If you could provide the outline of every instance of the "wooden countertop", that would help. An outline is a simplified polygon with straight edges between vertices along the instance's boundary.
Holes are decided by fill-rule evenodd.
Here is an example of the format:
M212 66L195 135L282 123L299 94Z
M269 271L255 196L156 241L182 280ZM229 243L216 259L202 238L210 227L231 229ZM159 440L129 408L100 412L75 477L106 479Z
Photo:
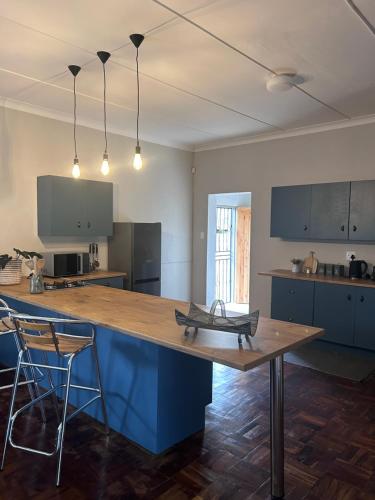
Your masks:
M294 273L288 270L277 269L266 272L259 272L258 275L291 279L309 281L343 285L359 286L362 287L375 288L375 281L362 279L351 279L347 277L339 277L323 275L316 274Z
M260 318L257 332L250 345L244 340L243 347L239 347L236 334L200 329L196 338L191 334L185 339L184 328L177 325L175 319L175 308L187 313L189 303L100 286L91 286L79 288L49 291L39 295L31 295L28 291L28 283L25 279L21 285L0 286L0 296L16 299L37 306L77 318L83 319L104 327L195 356L246 371L324 334L322 329L293 324L264 318Z
M44 277L44 281L49 282L57 281L61 282L65 280L70 281L82 281L80 280L86 281L98 279L104 279L109 278L122 277L126 278L128 273L122 272L107 271L99 270L94 272L88 273L82 275L78 275L59 278Z

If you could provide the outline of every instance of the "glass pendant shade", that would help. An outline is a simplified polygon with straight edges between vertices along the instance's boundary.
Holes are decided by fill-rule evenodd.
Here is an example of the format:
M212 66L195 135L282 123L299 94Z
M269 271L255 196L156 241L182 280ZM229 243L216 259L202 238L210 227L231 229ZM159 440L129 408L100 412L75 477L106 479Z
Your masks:
M109 173L110 169L109 167L108 154L104 153L103 155L103 159L101 167L101 171L102 175L107 176Z
M142 163L141 150L140 146L136 146L135 153L133 161L133 166L135 170L140 170L142 167Z
M75 158L74 159L72 171L72 176L75 178L79 178L80 176L80 170L79 161L77 157Z

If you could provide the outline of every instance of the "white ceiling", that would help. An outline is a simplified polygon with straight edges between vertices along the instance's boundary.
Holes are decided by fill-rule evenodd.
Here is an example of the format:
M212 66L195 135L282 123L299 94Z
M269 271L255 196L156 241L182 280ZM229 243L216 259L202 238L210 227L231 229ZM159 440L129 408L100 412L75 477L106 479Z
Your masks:
M375 66L373 62L375 36L353 11L345 0L158 0L109 0L102 2L91 0L2 0L0 6L0 28L2 49L0 53L0 95L8 106L19 107L62 119L70 119L72 111L72 78L66 65L75 64L84 66L77 79L79 122L97 127L102 127L102 67L96 56L96 50L107 50L113 54L107 65L108 85L108 120L110 129L134 137L136 102L135 51L127 36L135 32L145 33L146 39L140 50L141 94L140 138L188 149L193 149L225 140L350 120L375 114ZM304 83L286 93L273 94L266 91L265 83L275 70L293 69L306 78ZM353 0L369 21L375 24L375 0Z

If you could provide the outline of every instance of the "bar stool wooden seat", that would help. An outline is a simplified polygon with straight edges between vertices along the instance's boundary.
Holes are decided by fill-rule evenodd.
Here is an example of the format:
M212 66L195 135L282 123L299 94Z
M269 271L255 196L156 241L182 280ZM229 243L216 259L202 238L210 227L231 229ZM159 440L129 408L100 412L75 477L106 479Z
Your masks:
M11 398L8 422L1 466L2 471L4 467L8 443L15 448L47 456L58 455L57 462L56 486L60 486L62 456L66 423L89 405L100 398L106 433L109 433L106 409L102 388L95 336L95 326L85 321L54 318L39 317L17 314L10 314L10 320L14 322L17 337L20 347L14 384ZM63 408L60 415L58 411L59 421L57 432L56 444L53 450L49 451L27 447L14 442L12 434L15 421L20 414L50 395L56 396L56 391L63 389ZM52 377L49 377L50 389L29 403L14 411L15 401L20 370L31 366L40 369L55 370L67 376L64 383L54 385ZM90 387L73 384L71 382L73 363L81 353L88 349L92 352L97 382L97 387ZM67 411L69 394L71 389L94 392L94 396L67 416ZM47 353L55 353L57 362L55 366L50 362L32 362L28 360L27 355L30 351L41 353L42 359L47 359ZM67 327L71 330L80 325L89 330L89 335L76 335L56 332L56 328L63 329Z
M14 325L14 323L10 318L5 316L5 317L0 318L0 334L7 333L15 333L16 329ZM2 313L11 311L8 308L2 307L0 310Z

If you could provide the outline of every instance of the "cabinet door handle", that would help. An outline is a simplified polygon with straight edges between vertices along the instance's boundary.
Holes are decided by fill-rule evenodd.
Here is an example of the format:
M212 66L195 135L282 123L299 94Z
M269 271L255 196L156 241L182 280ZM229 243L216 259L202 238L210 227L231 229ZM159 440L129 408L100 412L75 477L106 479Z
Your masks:
M356 232L357 230L357 226L355 225L353 225L353 232Z
M289 294L294 295L295 294L295 290L294 289L290 289L289 292Z
M88 222L87 225L88 228L91 228L91 222Z
M362 295L360 298L360 302L363 303L365 301L365 297Z
M77 227L80 228L81 228L81 221L77 221Z
M341 225L340 229L343 233L345 230L345 225Z
M352 297L351 294L348 294L347 296L347 300L350 301L351 301Z
M305 224L303 230L306 231L308 230L308 226L306 225Z

